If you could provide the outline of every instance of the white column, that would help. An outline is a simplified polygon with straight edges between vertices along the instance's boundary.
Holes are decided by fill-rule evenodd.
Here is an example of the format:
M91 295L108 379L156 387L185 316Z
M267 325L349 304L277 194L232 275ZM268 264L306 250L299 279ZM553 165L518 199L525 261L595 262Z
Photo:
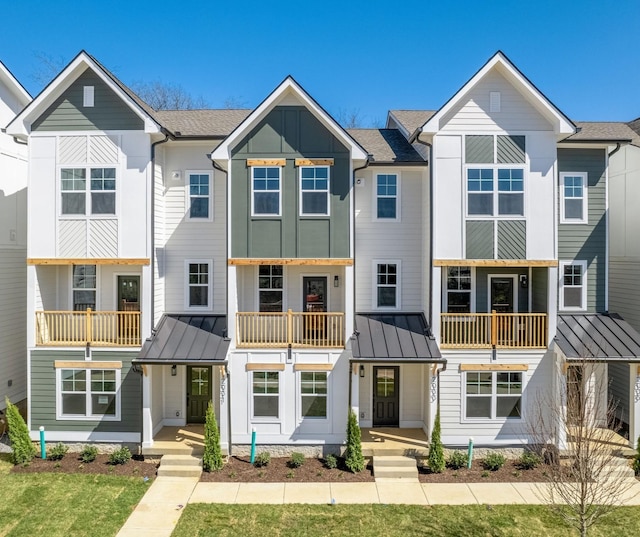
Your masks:
M426 364L427 372L427 389L429 390L428 397L428 409L427 431L425 431L430 439L435 422L438 406L439 380L439 374L433 374L433 366L430 364Z
M438 345L440 342L440 316L442 305L442 278L441 273L442 269L439 265L432 268L432 302L431 306L433 326L430 327Z
M558 290L559 286L558 271L558 267L549 267L548 272L548 284L547 301L548 305L547 309L548 315L548 338L547 345L551 345L556 334L558 303Z
M344 326L345 332L345 341L349 339L354 332L354 315L355 311L354 298L354 268L352 264L351 266L345 266L344 275L344 302L345 322Z
M27 302L26 308L27 314L26 322L27 348L35 347L35 301L36 285L40 286L37 280L37 267L33 265L27 265L27 294L26 298ZM56 270L53 266L50 270Z
M151 325L154 313L151 309L152 285L151 269L150 265L142 265L141 290L141 311L140 328L142 341L151 336Z
M228 379L226 371L227 366L220 366L216 377L219 381L219 411L217 417L219 428L221 448L228 451L229 447L229 440L228 405Z
M358 420L358 423L360 423L360 416L359 383L359 364L354 363L352 364L351 381L351 408Z
M636 363L632 363L628 365L630 369L629 380L629 391L630 395L629 408L629 446L635 449L638 438L640 435L640 377L639 372L640 364Z
M232 347L235 346L236 336L236 314L238 311L238 306L237 291L238 287L237 282L237 268L234 264L227 267L227 285L228 289L227 304L227 333L232 343Z
M567 445L567 422L566 418L567 414L567 387L565 365L564 361L560 356L556 354L555 364L554 387L553 393L555 394L556 403L558 410L556 416L558 417L556 426L558 443L557 447L561 450L566 449Z
M143 399L142 410L143 431L142 436L142 448L153 446L153 426L151 409L152 393L152 376L153 366L149 365L143 365L142 384L142 401Z

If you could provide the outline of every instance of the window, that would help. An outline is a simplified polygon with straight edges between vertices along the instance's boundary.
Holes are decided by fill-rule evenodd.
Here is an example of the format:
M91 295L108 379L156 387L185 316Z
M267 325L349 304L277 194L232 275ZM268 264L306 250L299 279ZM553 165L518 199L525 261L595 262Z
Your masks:
M188 219L193 220L211 220L211 174L202 172L187 172L188 176Z
M252 382L253 386L252 390L253 394L253 417L262 417L279 418L279 373L276 371L263 371L261 372L253 372L253 377Z
M260 265L258 273L259 303L259 312L281 312L283 305L283 265Z
M114 215L116 211L115 202L116 178L116 168L61 168L61 215ZM87 189L87 170L90 178L89 189Z
M394 174L382 174L377 175L376 192L376 213L377 219L390 219L395 220L399 218L398 209L398 177Z
M465 419L522 419L523 372L506 371L482 371L480 372L466 372L465 379Z
M72 270L72 293L73 311L84 311L89 308L95 311L96 307L97 273L95 265L73 265Z
M94 107L94 96L95 92L94 90L94 86L83 86L83 107Z
M587 292L586 280L587 265L586 261L573 261L571 262L560 262L560 275L561 279L560 292L560 310L586 310L586 290Z
M378 308L391 308L395 309L399 308L398 291L399 267L399 263L375 263L376 271L376 294L375 303Z
M301 409L302 417L307 418L327 418L327 372L301 372Z
M471 313L471 284L472 280L471 273L471 267L448 267L447 272L447 312L452 313Z
M301 216L325 215L329 215L329 166L316 166L314 167L300 167L301 186L300 191L300 212Z
M257 216L280 216L281 186L281 167L252 167L252 215Z
M188 284L187 295L187 308L210 308L210 296L211 292L210 281L210 262L194 261L187 261L187 268L188 272L187 279Z
M90 369L74 368L72 369L57 369L58 403L58 418L73 418L120 419L120 401L118 391L120 383L120 369Z
M586 173L560 173L560 180L561 199L560 212L561 223L588 223L588 212L587 193L588 177Z

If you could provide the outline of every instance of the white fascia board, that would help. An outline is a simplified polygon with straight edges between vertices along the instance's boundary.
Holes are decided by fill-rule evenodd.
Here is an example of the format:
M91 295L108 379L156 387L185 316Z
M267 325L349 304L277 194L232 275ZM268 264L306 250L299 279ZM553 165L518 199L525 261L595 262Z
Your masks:
M426 134L435 134L442 128L441 121L451 109L455 107L492 69L496 68L552 125L556 134L561 135L570 135L576 133L576 128L574 124L533 85L501 52L497 52L461 89L422 126L421 131Z
M161 127L106 74L103 69L92 60L85 52L81 52L21 113L17 115L7 127L7 133L14 136L25 137L30 134L32 122L50 106L88 67L128 105L133 112L143 120L145 126L144 133L161 133Z
M24 107L32 100L31 96L10 71L6 67L0 60L0 80L16 97L19 103Z
M367 158L367 153L327 112L322 109L292 77L288 77L239 125L211 154L211 159L217 161L222 165L231 158L231 150L235 145L245 134L265 117L275 107L289 95L293 94L303 105L307 107L318 120L350 149L352 160L365 162Z

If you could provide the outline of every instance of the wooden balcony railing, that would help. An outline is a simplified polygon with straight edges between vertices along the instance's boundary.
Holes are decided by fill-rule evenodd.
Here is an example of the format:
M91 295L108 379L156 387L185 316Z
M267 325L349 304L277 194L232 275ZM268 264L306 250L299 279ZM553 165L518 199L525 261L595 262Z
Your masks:
M493 313L441 313L441 348L517 348L522 349L547 348L547 314L540 313Z
M36 311L36 345L57 346L83 346L88 343L98 346L141 346L140 321L140 311L119 311L115 312L103 311L93 311L89 308L85 311Z
M262 312L237 312L236 317L236 341L238 347L285 347L289 345L296 348L305 347L338 348L344 346L344 313L324 312L295 312L289 311L270 313Z

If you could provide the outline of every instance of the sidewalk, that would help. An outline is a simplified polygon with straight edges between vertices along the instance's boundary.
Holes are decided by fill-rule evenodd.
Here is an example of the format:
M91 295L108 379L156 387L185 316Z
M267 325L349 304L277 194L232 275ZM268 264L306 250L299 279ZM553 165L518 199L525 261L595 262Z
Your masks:
M426 505L503 504L542 504L547 485L543 483L449 483L443 484L408 482L335 483L203 483L194 478L180 478L158 477L116 537L148 536L169 537L176 525L184 507L189 503L252 504L289 504L294 503L317 504L401 504ZM625 505L640 505L640 482L636 479L623 498Z

